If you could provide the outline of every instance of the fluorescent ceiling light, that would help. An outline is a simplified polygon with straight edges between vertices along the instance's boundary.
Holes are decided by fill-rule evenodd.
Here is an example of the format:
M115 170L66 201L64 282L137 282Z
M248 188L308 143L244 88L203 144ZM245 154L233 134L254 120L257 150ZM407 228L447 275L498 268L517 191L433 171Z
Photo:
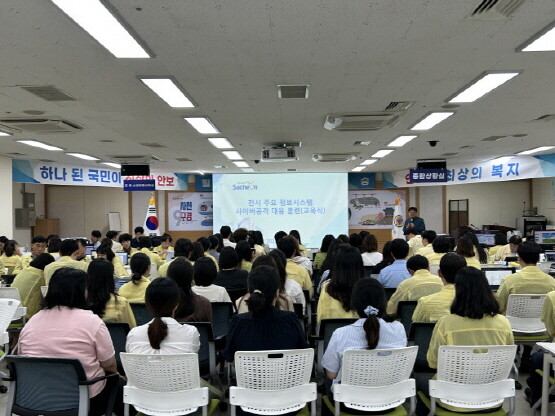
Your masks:
M518 155L527 155L535 153L541 152L555 148L555 146L543 146L541 147L540 147L524 151L522 152L516 154Z
M100 0L51 0L57 6L117 58L150 58L150 56L136 40L103 4Z
M171 78L140 78L141 81L171 107L176 108L194 108L195 106L179 87L175 83Z
M354 168L351 170L354 172L359 172L365 169L367 167L365 166L358 166Z
M256 171L252 168L243 168L242 171L248 173L252 173Z
M116 163L106 162L102 162L101 164L112 167L117 169L121 169L121 165Z
M51 151L63 151L64 149L54 146L43 143L38 141L32 140L19 140L16 142L39 148Z
M243 161L235 161L233 162L237 167L244 168L248 168L249 166L247 162Z
M0 131L0 136L9 136L12 134L2 131Z
M364 160L361 164L362 165L367 166L376 162L377 162L377 159L366 159L368 160Z
M232 149L235 147L225 138L208 138L208 141L215 147L219 149Z
M467 103L475 101L511 79L519 75L519 72L502 72L497 73L485 73L478 79L459 93L453 98L448 101L450 103Z
M194 128L201 134L216 134L220 133L219 131L212 123L208 118L204 117L185 117L184 119Z
M526 52L555 51L555 26L550 29L546 31L542 31L540 36L536 35L531 42L521 49L521 51Z
M411 128L409 130L428 130L435 126L454 114L456 112L434 112L429 114L423 119Z
M404 135L398 137L388 144L388 147L400 147L404 146L404 145L417 137L417 135Z
M386 156L394 151L393 149L383 149L378 151L371 156L373 158L381 158Z
M242 160L243 158L238 151L224 151L222 152L228 159L233 160Z
M78 158L86 160L98 161L100 159L87 155L79 153L66 153L66 155L69 155Z

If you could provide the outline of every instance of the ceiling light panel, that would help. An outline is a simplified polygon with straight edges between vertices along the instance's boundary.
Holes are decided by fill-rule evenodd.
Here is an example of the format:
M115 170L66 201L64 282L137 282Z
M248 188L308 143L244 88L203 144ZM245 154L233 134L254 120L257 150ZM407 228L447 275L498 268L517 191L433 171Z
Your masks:
M212 123L208 118L204 117L185 117L184 119L196 130L201 134L216 134L221 133Z
M432 128L446 119L455 114L455 112L433 112L424 117L424 118L412 127L411 126L410 130L428 130Z
M242 171L246 173L252 173L256 171L252 168L243 168Z
M101 160L95 157L84 154L78 153L66 153L66 155L69 155L78 158L86 160L96 161Z
M477 100L521 73L517 71L513 71L511 72L506 72L484 73L476 80L466 87L454 97L448 100L449 103L469 103Z
M38 141L30 140L19 140L16 142L20 143L50 151L63 151L64 149L54 146L43 143Z
M208 138L208 141L215 147L219 149L233 149L234 147L228 140L227 138Z
M517 153L517 155L529 155L531 154L546 151L555 148L555 146L544 146L540 147L532 149Z
M551 51L555 51L555 25L552 25L549 29L545 30L545 29L537 35L532 38L525 46L520 49L523 52L534 52Z
M116 18L105 6L100 0L50 0L59 8L117 58L150 58L149 54Z
M371 156L373 158L381 158L386 156L394 151L393 149L383 149L378 151Z
M367 167L365 166L358 166L354 168L351 170L354 172L359 172L365 169Z
M247 162L243 161L235 161L233 162L237 167L244 168L248 168L249 166Z
M417 137L417 135L404 135L398 137L388 144L388 147L401 147Z
M0 136L9 136L12 134L2 131L0 131Z
M171 107L174 108L194 108L195 106L192 102L178 86L175 81L170 78L144 78L140 77L139 79L150 89Z
M361 164L361 165L367 166L372 164L378 161L376 160L378 159L368 159L364 160Z
M228 159L233 160L242 160L243 158L238 151L224 151L222 152Z
M121 169L121 165L116 163L106 162L102 162L101 164L118 169Z

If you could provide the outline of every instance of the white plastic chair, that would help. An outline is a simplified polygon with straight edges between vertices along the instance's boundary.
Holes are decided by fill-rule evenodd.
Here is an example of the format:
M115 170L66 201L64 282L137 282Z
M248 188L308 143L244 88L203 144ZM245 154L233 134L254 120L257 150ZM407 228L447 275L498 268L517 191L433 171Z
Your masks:
M4 349L4 354L0 358L0 362L7 355L9 347L9 335L7 330L18 310L20 306L20 301L18 300L7 298L0 298L0 342Z
M502 405L505 398L509 399L509 409L508 416L513 414L515 407L515 381L508 378L512 367L516 352L517 345L489 346L440 346L438 356L437 380L429 380L430 394L430 416L434 415L436 410L436 399L441 399L442 403L447 405L474 411L481 409L496 407Z
M200 387L200 379L197 354L192 353L184 354L159 355L121 353L120 356L127 379L127 384L124 388L124 394L123 401L125 405L124 414L129 416L129 405L133 405L137 411L148 415L159 416L173 416L189 414L194 412L201 406L203 416L207 416L207 406L209 402L209 391L207 387Z
M333 396L335 403L335 415L340 416L340 402L344 403L346 407L368 412L378 412L401 406L408 397L411 403L409 415L414 414L416 403L416 395L415 380L409 378L414 365L418 350L417 346L404 348L392 349L358 350L348 350L344 352L341 369L342 373L341 383L333 384Z
M26 318L27 308L22 306L21 305L21 300L18 289L14 287L0 287L0 299L13 299L19 301L19 306L16 312L13 316L12 321L22 319L24 325L25 324Z
M231 406L231 416L236 416L236 406L240 406L245 411L261 415L274 415L298 411L304 407L306 403L311 402L311 415L316 416L316 406L317 392L316 383L310 381L314 357L314 349L301 349L299 350L281 350L246 352L239 351L235 353L235 362L237 385L230 387L229 397Z
M526 334L541 333L546 332L545 326L540 318L543 306L546 296L545 294L511 294L508 298L506 316L509 321L514 332Z

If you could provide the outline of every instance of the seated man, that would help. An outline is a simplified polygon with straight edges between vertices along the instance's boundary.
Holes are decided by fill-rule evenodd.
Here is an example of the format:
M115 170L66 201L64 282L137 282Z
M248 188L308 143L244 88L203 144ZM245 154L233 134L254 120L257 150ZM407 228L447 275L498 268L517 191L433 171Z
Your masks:
M424 296L439 292L443 286L441 279L437 276L433 275L429 272L429 263L427 259L420 255L416 255L409 258L406 265L407 268L412 277L403 281L398 285L397 289L389 301L387 307L387 314L394 316L397 312L398 303L402 301L415 301Z
M287 278L293 279L304 289L308 289L311 297L313 290L313 284L307 269L295 263L293 259L296 255L297 245L297 241L291 236L285 236L277 241L277 248L284 253L287 259L286 268L286 274Z
M108 238L113 241L112 242L112 247L111 247L113 252L119 251L122 249L122 245L120 244L118 240L119 236L119 232L114 230L111 230L106 233L106 238Z
M419 249L423 248L422 240L422 236L415 231L411 228L410 228L406 230L405 229L404 234L409 246L409 253L407 257L409 258L416 254L416 253Z
M90 242L91 242L93 246L93 250L96 250L100 245L102 236L100 231L98 230L93 230L91 233Z
M131 247L137 249L139 249L139 244L140 238L144 236L144 228L140 226L136 227L135 226L134 233L135 237L131 240Z
M545 294L555 290L555 279L549 275L541 271L536 265L539 261L541 250L540 246L534 242L524 242L518 248L518 261L522 268L520 272L507 276L503 279L497 292L497 296L500 307L500 311L504 314L506 313L508 298L510 294Z
M228 226L222 226L220 229L220 234L222 235L223 241L223 246L225 247L229 246L235 248L236 244L236 243L231 241L230 238L232 234L231 228Z
M494 261L504 261L506 257L513 257L517 256L519 247L522 243L522 236L514 235L509 238L509 243L497 250L497 251L494 257Z
M439 292L426 296L420 298L412 318L413 322L435 322L442 316L450 314L451 305L455 296L455 289L454 285L456 273L462 268L466 266L466 260L461 256L454 253L448 253L441 258L439 271L438 272L444 286Z
M80 253L77 241L73 239L66 239L61 242L60 251L60 259L47 265L44 269L44 274L45 284L48 285L52 276L56 270L63 268L74 268L86 272L88 267L88 263L79 261L76 260Z
M138 251L147 255L151 259L151 264L155 264L158 270L164 263L164 259L163 261L156 253L152 252L152 242L151 238L143 236L139 238L139 244L140 250Z
M33 237L31 244L31 255L27 255L20 257L14 269L13 274L17 274L24 269L30 266L30 263L40 255L46 251L46 238L41 236Z
M167 252L170 251L174 251L174 247L170 245L173 241L171 235L167 233L165 233L160 237L161 241L161 244L153 248L153 252L159 255L162 260L164 261L166 260Z
M418 254L424 256L430 255L434 253L433 247L432 244L435 239L436 239L437 235L435 231L431 230L425 230L422 234L421 239L423 247L417 250L415 254Z
M391 252L394 262L390 265L381 270L378 279L385 288L397 288L400 283L411 276L406 266L406 260L409 250L409 245L404 239L396 239L392 241L390 246Z
M445 254L449 252L450 247L450 243L448 238L443 236L438 236L440 237L435 238L432 244L433 252L434 253L426 255L427 259L428 259L430 264L440 264L440 260Z

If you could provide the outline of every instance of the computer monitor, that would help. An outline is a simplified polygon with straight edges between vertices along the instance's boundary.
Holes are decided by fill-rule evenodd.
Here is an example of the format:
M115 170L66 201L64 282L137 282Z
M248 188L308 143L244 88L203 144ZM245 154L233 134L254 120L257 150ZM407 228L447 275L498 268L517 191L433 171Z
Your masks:
M547 262L552 261L550 262L555 262L555 251L545 251L545 261Z
M495 235L493 234L476 234L478 241L481 245L491 246L495 246Z
M128 264L128 254L123 252L118 252L114 254L117 254L121 259L123 264L126 265Z
M547 230L537 231L538 230L534 231L534 240L537 244L544 245L555 245L555 230Z
M490 285L494 287L498 287L505 276L515 273L516 269L515 267L493 267L489 268L484 268L482 269Z
M115 280L115 287L116 291L118 291L120 287L131 280L132 279L128 278L117 277L113 280Z
M92 250L93 252L94 246L92 245L87 245L86 248L85 255L92 255Z

